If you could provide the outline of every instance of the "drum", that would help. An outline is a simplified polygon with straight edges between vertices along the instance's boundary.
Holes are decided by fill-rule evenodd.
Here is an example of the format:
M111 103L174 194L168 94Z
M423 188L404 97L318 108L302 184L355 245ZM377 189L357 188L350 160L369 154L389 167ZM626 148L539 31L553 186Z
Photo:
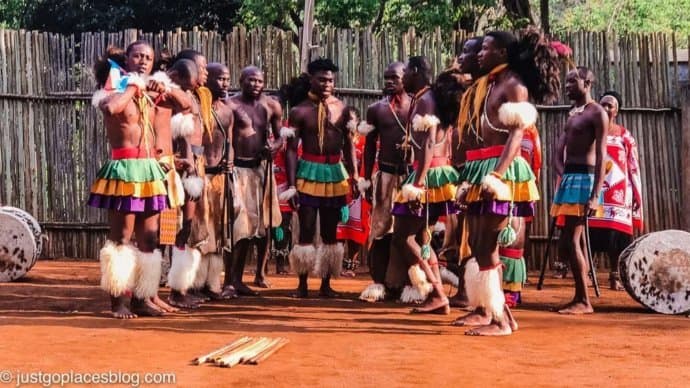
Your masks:
M622 283L630 296L641 304L657 312L665 314L678 314L690 312L690 233L678 230L666 230L645 235L637 239L621 253L619 260L619 270Z
M32 268L39 256L42 248L42 234L40 225L30 214L20 209L8 206L0 207L0 282L8 282L21 278Z

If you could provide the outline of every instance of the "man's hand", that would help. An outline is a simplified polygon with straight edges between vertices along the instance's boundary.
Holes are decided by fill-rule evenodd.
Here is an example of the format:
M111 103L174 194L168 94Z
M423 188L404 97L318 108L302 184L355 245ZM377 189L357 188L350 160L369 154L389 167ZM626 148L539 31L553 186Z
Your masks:
M299 209L299 193L295 193L289 200L288 202L291 208L296 211Z
M234 162L232 159L228 158L222 166L223 166L223 172L226 173L232 173L233 171L234 166Z
M594 197L590 198L585 206L584 212L585 216L586 217L590 217L596 215L596 211L599 206L599 200L598 195Z
M365 198L368 202L373 204L374 200L374 188L372 184L365 192Z
M171 170L172 166L170 164L162 162L159 161L159 164L165 173L169 172Z
M456 203L461 206L466 204L466 198L468 193L471 186L468 182L465 181L460 184L457 188L455 199Z
M149 80L148 84L147 85L147 90L150 91L156 92L161 94L165 94L167 89L165 84L161 82L154 80Z

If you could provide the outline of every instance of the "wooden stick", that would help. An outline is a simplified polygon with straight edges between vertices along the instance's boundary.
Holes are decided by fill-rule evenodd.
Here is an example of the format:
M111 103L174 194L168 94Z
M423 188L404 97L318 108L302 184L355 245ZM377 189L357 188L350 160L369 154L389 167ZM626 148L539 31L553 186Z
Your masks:
M212 358L211 362L218 364L223 358L228 357L232 354L237 354L235 353L241 352L250 347L254 345L259 339L252 337L248 337L249 339L248 341L232 349L221 354L217 354Z
M283 339L274 346L271 350L264 353L258 357L249 361L249 364L253 365L257 365L261 362L265 360L284 346L288 343L290 343L288 339L283 338Z
M266 347L259 352L254 355L253 357L243 360L242 364L247 364L251 363L252 360L254 360L259 357L263 354L271 350L273 346L274 346L283 339L281 338L275 338L270 340Z
M207 354L197 357L190 362L195 365L199 365L209 361L214 357L222 354L227 352L232 349L237 347L251 340L251 338L246 336L240 338L229 344L211 352Z
M243 358L248 356L253 355L264 347L268 341L268 338L262 337L252 344L251 346L243 348L243 350L238 351L228 355L222 358L217 364L222 367L232 367L240 363Z

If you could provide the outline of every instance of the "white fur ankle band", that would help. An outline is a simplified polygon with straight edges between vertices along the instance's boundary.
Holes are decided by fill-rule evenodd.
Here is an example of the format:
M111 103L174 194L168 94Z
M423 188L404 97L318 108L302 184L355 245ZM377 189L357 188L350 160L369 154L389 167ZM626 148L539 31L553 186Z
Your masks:
M195 199L200 198L203 192L204 186L204 180L197 176L190 176L183 178L183 185L186 193L190 199Z
M510 127L516 127L520 129L527 128L535 124L538 116L538 113L534 105L528 102L523 102L513 103L509 102L501 105L498 112L500 122Z

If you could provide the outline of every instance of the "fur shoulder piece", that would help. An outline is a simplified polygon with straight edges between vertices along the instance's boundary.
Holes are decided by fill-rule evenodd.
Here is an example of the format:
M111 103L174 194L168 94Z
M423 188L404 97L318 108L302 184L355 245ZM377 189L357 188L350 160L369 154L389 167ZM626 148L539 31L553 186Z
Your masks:
M158 82L162 83L165 87L166 94L167 93L169 93L172 89L179 88L178 84L173 83L168 74L162 71L158 71L152 75L149 79Z
M280 137L284 139L292 138L295 137L296 133L296 131L294 128L290 127L282 127L280 130Z
M192 114L186 114L178 113L172 116L170 124L173 138L186 137L194 133L194 122Z
M427 114L423 116L415 115L412 120L412 127L414 131L419 132L427 132L431 128L439 124L440 122L439 118L434 115Z
M138 74L136 73L131 73L127 75L127 84L128 86L132 85L137 87L140 91L144 91L146 88L146 83L144 79Z
M371 125L364 120L363 119L357 128L358 133L365 136L367 135L374 130L375 126Z
M498 112L500 122L510 127L518 127L520 130L534 125L538 116L538 113L534 105L528 102L522 102L514 103L508 102L501 105Z
M92 97L91 102L92 106L96 108L99 108L100 103L106 98L112 94L112 92L111 91L107 91L104 89L100 89L96 91L95 91Z

